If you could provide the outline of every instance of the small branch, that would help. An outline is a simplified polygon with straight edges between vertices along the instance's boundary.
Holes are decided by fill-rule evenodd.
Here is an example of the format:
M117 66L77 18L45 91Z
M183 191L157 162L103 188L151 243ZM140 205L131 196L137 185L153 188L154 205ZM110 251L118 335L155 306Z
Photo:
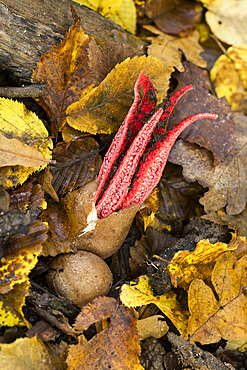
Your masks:
M9 87L11 86L5 87L0 87L0 96L8 98L21 98L32 97L30 98L38 97L43 95L45 91L45 84L33 84L31 85L19 87Z

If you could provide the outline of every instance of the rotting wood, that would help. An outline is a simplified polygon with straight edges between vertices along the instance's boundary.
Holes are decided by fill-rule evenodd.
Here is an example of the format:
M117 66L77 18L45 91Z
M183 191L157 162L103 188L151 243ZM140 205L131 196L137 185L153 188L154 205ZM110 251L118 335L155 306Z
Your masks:
M81 25L85 32L90 35L92 34L101 38L106 38L111 39L116 42L122 42L130 45L139 50L143 50L145 43L140 40L114 23L90 9L69 0L59 0L59 4L56 0L5 0L0 2L0 67L1 69L10 71L11 75L20 78L22 82L30 82L30 78L33 70L41 55L45 53L53 45L57 45L64 37L69 28L73 23L73 17L71 13L71 4L81 19Z

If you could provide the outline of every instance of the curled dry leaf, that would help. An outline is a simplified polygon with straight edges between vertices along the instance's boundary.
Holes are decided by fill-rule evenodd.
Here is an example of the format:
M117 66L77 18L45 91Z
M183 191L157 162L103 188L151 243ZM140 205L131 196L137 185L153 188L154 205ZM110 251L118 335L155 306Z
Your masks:
M215 90L219 98L225 96L227 100L231 106L233 110L240 111L247 114L247 106L246 102L247 98L247 73L246 75L247 63L246 57L247 51L247 46L243 45L243 46L230 47L227 51L227 55L223 54L218 58L210 72L211 79L215 86Z
M199 34L197 30L183 37L179 37L166 34L151 25L144 26L144 28L158 36L148 37L148 40L152 42L148 47L148 55L155 57L163 62L166 67L174 67L179 70L177 71L184 72L184 67L182 63L182 54L185 55L187 60L201 67L205 68L207 66L207 62L199 55L205 50L199 45Z
M1 161L5 167L0 168L0 186L7 187L16 186L17 184L21 184L27 179L29 175L36 171L46 167L50 161L53 144L43 123L33 112L27 110L23 103L21 103L8 99L0 98L0 129L3 134L0 139L0 155L4 155L5 159Z
M104 259L115 253L121 246L128 233L136 213L139 209L140 205L132 206L124 210L112 214L105 219L98 219L93 230L82 233L87 226L87 220L91 213L92 212L96 214L94 203L94 198L97 187L96 181L92 181L78 190L68 194L65 198L65 203L70 212L70 216L78 226L75 239L73 244L77 249L89 251L94 253Z
M211 280L214 291L200 279L194 279L190 285L188 295L188 300L190 315L185 338L190 338L190 341L197 341L202 344L217 343L222 337L226 340L247 340L246 328L247 324L247 312L246 314L247 298L243 289L247 283L247 276L246 272L247 260L247 255L237 260L237 257L230 251L225 253L217 259L215 266L212 273Z
M196 24L199 23L201 17L202 9L201 5L197 3L193 3L187 0L148 0L146 4L146 15L153 20L157 27L157 28L166 33L171 34L188 34L194 29Z
M70 144L62 143L55 148L53 155L53 159L57 162L50 167L52 176L53 176L52 183L53 188L59 196L63 196L66 192L71 191L84 185L92 180L97 174L100 168L101 162L101 158L98 153L99 149L98 143L91 137L83 137L71 142Z
M235 139L235 123L232 111L230 107L224 98L220 99L210 94L211 89L207 71L200 68L188 62L184 62L185 72L181 73L177 72L173 75L179 81L178 89L188 83L192 83L194 91L186 95L178 104L178 109L174 118L170 120L171 125L178 122L189 114L198 112L209 111L213 113L217 113L218 117L217 121L207 119L196 123L187 128L180 136L191 143L195 143L209 150L213 153L215 163L219 163L230 150Z
M139 362L138 356L140 355L140 347L138 343L139 338L136 326L136 319L133 312L123 306L118 304L113 298L101 297L96 299L90 304L84 306L81 311L76 320L75 329L79 331L86 330L92 324L100 320L109 318L110 322L107 327L87 342L83 336L79 336L79 344L69 346L69 352L67 362L69 370L82 370L86 368L91 369L100 366L103 368L109 368L122 370L127 369L132 369L139 370L143 369Z
M247 197L246 178L247 174L246 170L247 166L247 140L246 129L247 121L244 116L235 114L234 118L236 122L236 132L234 137L235 141L230 152L225 157L223 161L214 167L210 153L206 150L192 144L186 143L182 141L177 142L173 148L169 158L170 161L183 166L183 175L187 181L193 181L197 180L203 187L208 187L209 191L199 201L204 207L206 213L219 210L226 206L226 212L230 215L240 214L245 208Z

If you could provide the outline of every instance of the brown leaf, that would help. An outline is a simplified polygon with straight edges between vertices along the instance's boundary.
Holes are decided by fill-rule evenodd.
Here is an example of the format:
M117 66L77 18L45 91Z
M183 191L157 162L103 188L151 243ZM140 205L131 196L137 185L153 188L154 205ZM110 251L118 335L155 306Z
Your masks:
M78 100L81 96L85 88L89 87L92 83L88 62L87 47L90 39L80 27L80 20L75 25L71 26L64 39L59 45L53 47L44 55L40 59L32 76L32 81L36 83L45 83L46 87L45 93L38 101L46 110L50 117L61 115L64 115L67 107L72 103ZM60 127L64 120L60 118L57 122Z
M233 114L230 107L224 98L219 99L210 94L210 83L207 72L188 62L184 62L185 72L181 73L177 72L174 76L179 81L178 89L190 83L192 83L194 90L185 95L178 104L175 117L170 120L170 124L172 125L176 124L186 117L199 112L204 112L217 113L219 117L217 120L206 119L192 123L180 136L191 143L195 143L209 150L213 153L215 163L219 163L230 150L234 141L235 123L233 119Z
M108 39L101 39L92 36L88 47L89 65L92 72L93 70L93 81L96 85L100 84L111 70L119 63L123 62L128 57L132 58L138 55L142 55L143 53L128 44L118 43Z
M70 218L62 202L58 203L52 199L47 199L48 207L42 214L41 217L42 221L49 223L49 230L48 237L47 241L43 245L43 250L42 254L45 256L49 255L54 256L61 253L67 253L72 251L71 244L74 234L73 229Z
M183 72L184 68L182 61L183 54L185 55L187 60L201 67L206 67L207 63L200 55L204 50L199 43L199 32L196 30L189 34L183 37L179 37L166 34L159 30L155 27L151 25L144 26L144 28L158 36L148 37L152 44L148 46L148 55L155 57L163 62L166 67L175 67L178 71Z
M66 193L84 185L95 177L96 177L101 165L101 156L98 154L99 146L93 138L89 137L83 137L71 142L69 146L65 143L61 143L55 148L53 157L56 161L56 164L51 166L51 173L53 176L52 185L58 195L62 196Z
M168 163L163 173L162 177L158 186L159 192L159 209L157 215L158 218L164 222L169 224L173 224L177 221L181 222L188 221L193 217L200 212L200 206L198 202L199 197L203 195L203 190L201 186L196 183L190 183L183 179L181 168L177 166L173 166Z
M113 369L124 370L132 369L139 370L143 369L139 362L138 357L140 353L140 348L138 342L139 339L136 326L136 319L133 312L121 305L117 305L115 299L103 297L95 300L90 304L84 307L79 315L76 326L81 329L88 326L93 320L98 321L105 317L110 317L110 324L102 331L96 335L86 343L84 338L79 337L79 344L69 346L69 352L67 362L69 370L76 369L76 370L91 369L99 366L103 369L109 368ZM89 314L89 320L80 316ZM109 310L107 315L107 306ZM79 324L82 320L82 325Z
M159 338L163 336L168 332L169 328L169 327L164 319L164 317L160 315L154 315L141 320L137 320L137 326L138 332L140 336L140 339L143 340L149 337Z
M200 203L203 204L206 213L219 210L226 206L226 212L230 215L240 214L245 208L247 197L246 178L247 174L246 170L247 166L247 137L246 132L247 118L239 114L234 114L234 118L237 124L234 144L231 150L220 164L214 167L211 154L206 150L198 147L198 146L181 141L177 142L170 153L169 160L173 163L179 164L183 166L183 175L187 181L193 181L197 180L203 187L209 187L209 191L200 199Z
M187 0L148 0L146 4L146 15L153 20L157 27L162 31L169 34L185 34L191 32L195 26L200 20L202 11L201 5L191 2Z

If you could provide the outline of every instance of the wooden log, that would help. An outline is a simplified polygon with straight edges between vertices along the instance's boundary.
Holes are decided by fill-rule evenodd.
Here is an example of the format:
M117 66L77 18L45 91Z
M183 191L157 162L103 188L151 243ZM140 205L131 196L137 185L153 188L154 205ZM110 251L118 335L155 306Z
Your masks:
M140 40L119 26L90 9L69 0L4 0L0 2L0 68L10 71L11 75L15 77L19 77L22 82L30 82L30 78L33 70L41 55L45 53L53 45L57 45L64 37L69 28L73 23L73 19L71 11L71 4L81 19L81 25L87 35L94 35L103 38L109 38L116 42L122 42L133 46L138 50L143 50L145 44Z

